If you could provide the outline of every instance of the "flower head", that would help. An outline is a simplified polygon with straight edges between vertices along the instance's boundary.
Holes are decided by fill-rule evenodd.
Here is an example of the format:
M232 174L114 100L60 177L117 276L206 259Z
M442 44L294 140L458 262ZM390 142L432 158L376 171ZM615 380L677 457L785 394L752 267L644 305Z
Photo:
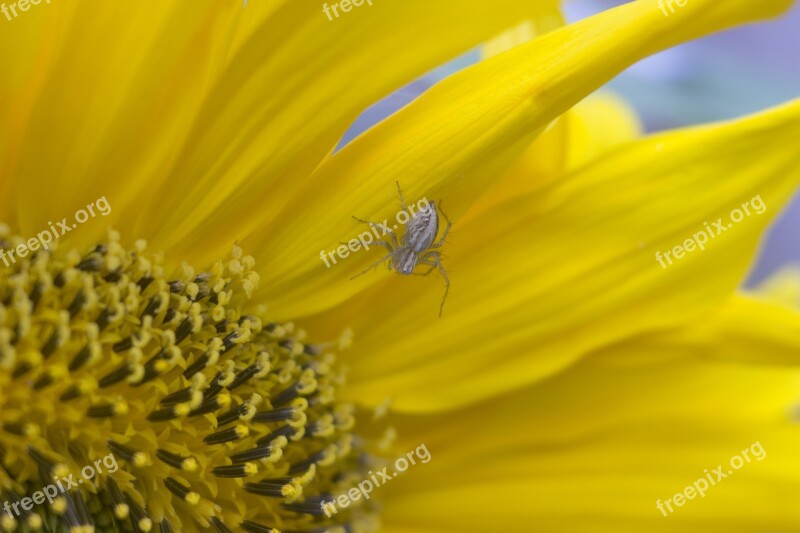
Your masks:
M227 530L268 531L272 528L301 529L321 513L320 503L360 473L352 406L335 400L341 378L334 369L333 344L309 344L292 323L267 323L265 310L243 311L247 297L259 283L253 259L236 246L231 257L200 273L186 264L170 273L140 240L131 251L120 245L118 234L113 233L85 256L72 249L58 248L23 261L1 277L0 405L3 451L0 485L7 501L56 481L59 491L52 506L17 517L32 528L54 520L73 531L85 531L90 525L108 528L130 520L138 531L183 531L198 527ZM95 459L108 454L124 468L91 482L82 466L103 470ZM60 480L70 474L89 486L87 491L63 490ZM351 516L347 527L364 531L369 512ZM6 235L0 244L12 247L18 240ZM8 514L6 528L18 519Z
M647 409L694 371L732 379L721 393L736 399L748 373L697 362L673 371L662 389L648 387L664 369L639 363L637 355L679 340L682 353L718 349L734 319L776 317L795 327L796 313L730 299L764 230L800 183L797 147L800 102L734 122L635 140L635 121L613 98L580 102L630 63L693 37L781 13L789 0L695 0L666 19L653 1L633 2L564 28L556 1L500 0L487 4L454 0L386 2L333 22L305 1L261 0L247 5L182 0L155 4L53 3L0 35L0 46L12 38L21 51L0 82L0 138L11 140L0 161L1 248L27 251L0 271L0 493L10 501L110 456L120 468L58 494L50 506L2 516L0 528L84 531L369 531L377 528L381 507L370 499L329 517L321 505L367 476L396 434L384 424L396 424L404 450L426 442L440 460L417 497L400 481L385 490L384 528L408 531L525 531L532 524L563 531L586 529L601 511L590 498L600 490L589 476L581 477L580 519L568 523L553 504L527 505L526 490L543 489L573 461L615 456L609 440L594 446L600 434L623 424L629 440L649 432ZM440 280L380 275L352 277L377 259L366 251L326 270L317 252L359 233L355 216L380 219L397 210L393 184L400 181L408 201L443 198L454 228L441 249L453 283L445 315L439 320ZM487 41L511 26L516 29L491 42L482 61L447 79L337 152L337 140L366 105L449 58ZM757 193L770 210L663 273L652 256ZM47 249L31 250L25 239L98 196L115 205L108 215L66 232ZM646 524L620 512L633 487L665 487L673 482L643 471L627 475L607 501L605 524ZM778 336L751 334L742 350L720 358L752 363L754 347L771 346L792 365L794 344ZM795 374L766 371L761 385L777 389L759 405L764 417L786 404ZM660 410L685 430L698 422L689 414ZM702 443L727 443L721 430L704 432ZM549 446L561 447L557 466L547 467ZM649 394L638 410L631 408L631 394ZM716 327L698 330L691 322L707 317ZM768 427L773 435L788 433L783 420ZM529 432L518 429L532 413L537 424ZM547 402L559 388L568 390L555 406ZM753 421L732 410L729 422ZM691 525L707 524L701 511Z

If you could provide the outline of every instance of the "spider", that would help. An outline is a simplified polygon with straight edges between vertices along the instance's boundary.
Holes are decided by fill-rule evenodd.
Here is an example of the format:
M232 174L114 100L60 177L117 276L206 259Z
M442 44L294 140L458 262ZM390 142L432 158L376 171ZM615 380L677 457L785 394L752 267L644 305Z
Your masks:
M373 228L377 228L390 235L391 243L384 241L375 242L385 248L390 252L371 266L351 279L355 279L389 259L388 268L404 275L429 275L433 270L438 268L445 282L445 291L440 306L439 316L442 316L443 307L449 290L450 284L447 274L441 262L441 254L437 249L442 247L451 227L451 221L442 210L441 214L447 224L440 239L435 242L439 227L439 217L435 202L429 202L411 216L406 225L406 230L403 236L398 239L394 231L384 225L353 217L358 222L367 224ZM408 209L404 201L399 182L396 183L403 212L409 213ZM426 272L419 274L413 272L418 265L431 266Z

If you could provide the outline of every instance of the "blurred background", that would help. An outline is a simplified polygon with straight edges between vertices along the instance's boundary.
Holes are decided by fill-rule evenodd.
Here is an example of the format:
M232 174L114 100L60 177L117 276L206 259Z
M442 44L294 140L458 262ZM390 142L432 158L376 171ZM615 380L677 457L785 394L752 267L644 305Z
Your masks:
M638 112L648 132L653 132L739 117L800 97L800 3L783 19L739 28L682 45L651 57L631 67L610 83L608 88L625 98ZM747 285L752 286L782 267L791 264L800 265L800 193L765 236L759 256L750 273ZM426 75L366 110L342 139L342 146L363 131L413 100L437 81L477 61L479 52L473 51ZM574 0L565 2L565 13L571 22L626 2L621 0Z

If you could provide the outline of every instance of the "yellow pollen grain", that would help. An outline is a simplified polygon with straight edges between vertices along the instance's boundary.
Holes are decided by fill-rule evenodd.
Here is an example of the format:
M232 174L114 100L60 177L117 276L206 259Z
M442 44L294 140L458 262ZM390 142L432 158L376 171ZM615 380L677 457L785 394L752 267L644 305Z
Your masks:
M139 467L143 467L149 465L151 461L148 454L143 452L136 452L133 457L133 462L134 466Z
M181 464L181 470L188 472L194 472L198 470L199 466L197 460L194 458L188 458L183 460Z
M66 512L68 506L67 502L65 498L61 496L55 498L53 502L51 507L53 511L57 514L62 514Z

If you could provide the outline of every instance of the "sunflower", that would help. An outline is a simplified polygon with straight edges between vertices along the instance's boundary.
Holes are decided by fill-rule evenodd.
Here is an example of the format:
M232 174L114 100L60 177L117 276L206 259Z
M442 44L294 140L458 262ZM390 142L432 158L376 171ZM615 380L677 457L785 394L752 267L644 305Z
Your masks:
M498 0L490 5L450 0L375 3L331 21L312 3L277 0L250 2L176 1L147 4L126 0L112 3L44 3L6 24L0 46L16 54L3 60L0 197L0 242L5 253L0 283L0 492L12 509L0 516L0 527L10 531L373 531L507 531L647 528L660 517L626 501L636 490L666 496L701 464L760 424L766 449L786 452L795 438L775 411L793 396L796 345L784 330L752 328L778 316L796 332L796 311L754 299L731 299L767 224L787 202L800 179L796 148L800 102L731 123L669 133L636 141L637 121L615 98L600 95L573 107L630 64L659 50L725 27L778 15L790 1L694 0L668 18L650 1L634 2L566 27L555 1ZM443 250L452 288L443 319L437 318L442 280L375 274L351 279L381 256L364 251L326 269L318 254L362 232L353 215L379 220L398 210L395 182L408 200L431 199L455 222ZM486 41L485 59L441 83L337 152L337 141L364 107L430 69ZM433 459L383 489L381 495L328 516L323 506L378 470L387 456L425 445ZM757 194L769 209L663 272L653 257ZM791 513L766 516L736 506L730 530L758 523L791 528ZM663 394L683 386L702 409L660 404ZM681 518L697 529L720 516L719 507L698 507ZM728 351L725 336L738 321L751 326ZM648 470L653 452L691 451ZM727 494L731 505L757 497L747 487ZM574 485L579 499L560 507L552 502ZM768 392L747 405L740 389L751 386ZM655 433L651 414L660 414L672 424ZM759 359L764 346L779 348L770 362ZM725 416L717 416L719 396L727 399ZM611 448L622 435L628 448ZM661 347L663 359L645 358ZM780 479L797 479L789 468Z
M800 315L798 311L749 294L732 297L694 323L614 344L587 355L569 370L540 383L453 412L391 416L399 436L395 451L398 457L423 437L432 459L387 484L382 490L384 531L395 533L427 533L456 531L709 532L797 531L800 524L795 504L800 496L798 409L800 377L796 364L800 348ZM676 493L689 496L679 507L673 502ZM757 451L744 461L743 450Z

